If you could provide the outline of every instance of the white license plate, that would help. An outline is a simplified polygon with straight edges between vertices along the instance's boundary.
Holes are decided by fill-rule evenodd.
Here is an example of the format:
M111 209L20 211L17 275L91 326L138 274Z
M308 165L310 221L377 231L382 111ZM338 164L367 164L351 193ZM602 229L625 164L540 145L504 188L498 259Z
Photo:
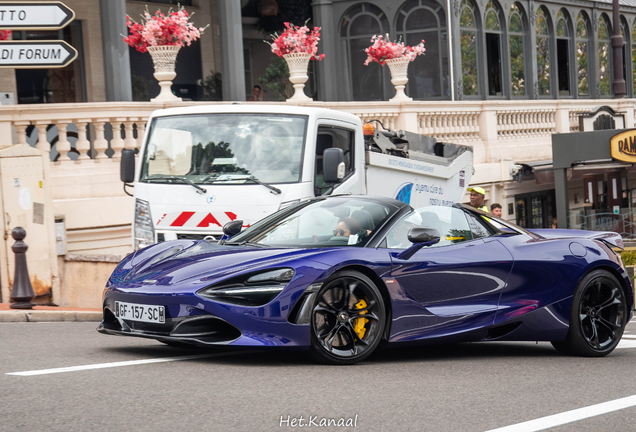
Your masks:
M155 323L165 323L165 306L155 306L122 302L116 300L115 305L115 317L135 321Z

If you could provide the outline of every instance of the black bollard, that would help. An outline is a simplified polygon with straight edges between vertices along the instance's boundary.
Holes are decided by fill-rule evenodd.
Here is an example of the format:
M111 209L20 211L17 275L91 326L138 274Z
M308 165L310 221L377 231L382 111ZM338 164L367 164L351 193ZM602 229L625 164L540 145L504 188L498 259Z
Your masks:
M15 257L15 272L10 299L13 302L10 306L11 309L31 309L36 305L30 301L35 295L29 276L26 259L26 252L28 248L27 244L22 241L26 236L25 228L17 227L12 230L12 238L17 241L12 247Z

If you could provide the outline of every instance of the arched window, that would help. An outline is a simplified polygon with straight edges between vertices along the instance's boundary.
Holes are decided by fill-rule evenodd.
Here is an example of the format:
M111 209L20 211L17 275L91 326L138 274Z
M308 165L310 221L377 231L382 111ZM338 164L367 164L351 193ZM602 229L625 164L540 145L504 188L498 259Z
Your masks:
M501 48L503 31L502 30L503 27L501 17L502 15L501 10L493 0L489 0L486 6L485 37L486 35L486 50L488 81L488 95L493 96L502 96L502 75Z
M557 59L558 77L558 84L559 96L568 96L571 94L570 83L570 70L569 66L570 54L571 21L567 12L562 9L557 13L556 22Z
M462 0L461 6L460 25L461 61L462 71L463 96L474 96L479 95L479 80L477 54L478 56L477 37L477 26L475 10L475 6L473 2L469 0Z
M407 45L413 46L425 40L425 54L415 59L408 69L407 94L415 99L445 98L450 96L448 64L448 44L446 26L446 15L442 5L433 0L411 0L404 4L397 14L396 21L396 29L398 34Z
M600 93L601 96L609 96L610 94L610 39L611 29L609 21L606 15L602 14L599 21L598 30L599 75Z
M536 39L537 71L538 93L539 96L548 96L551 94L550 89L551 88L550 83L550 30L548 20L547 13L544 7L540 7L537 11L536 16Z
M383 83L384 83L384 72L382 67L376 62L371 63L367 66L363 65L367 56L363 50L371 45L370 39L374 34L383 35L389 32L388 21L383 11L376 6L366 3L362 3L350 9L344 15L341 21L341 38L345 43L350 74L349 78L350 82L351 93L353 100L386 100Z
M510 57L511 67L511 74L512 96L524 96L526 92L525 67L525 46L524 42L525 26L521 6L516 3L510 8L509 27Z
M578 93L579 96L590 96L589 83L589 76L588 72L589 68L589 20L587 16L584 12L580 12L577 17L576 30L576 53L577 71Z

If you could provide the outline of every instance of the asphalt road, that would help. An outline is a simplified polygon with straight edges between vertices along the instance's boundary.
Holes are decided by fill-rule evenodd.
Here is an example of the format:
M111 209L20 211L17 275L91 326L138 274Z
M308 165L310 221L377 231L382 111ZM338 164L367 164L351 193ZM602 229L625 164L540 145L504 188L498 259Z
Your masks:
M261 431L304 430L419 431L487 431L512 425L511 432L525 430L517 424L561 413L592 413L594 405L636 395L636 324L629 323L622 347L601 360L560 356L548 343L476 343L380 351L361 364L345 367L316 365L304 353L292 352L203 351L172 348L155 341L97 334L95 323L63 322L59 323L0 323L0 431ZM636 431L636 396L628 408L616 410L616 402L611 402L610 412L554 427L550 431ZM320 427L328 419L356 425L340 427ZM164 359L191 355L188 360L168 361ZM302 417L305 427L291 426ZM10 375L24 371L35 375ZM134 362L154 359L154 363Z

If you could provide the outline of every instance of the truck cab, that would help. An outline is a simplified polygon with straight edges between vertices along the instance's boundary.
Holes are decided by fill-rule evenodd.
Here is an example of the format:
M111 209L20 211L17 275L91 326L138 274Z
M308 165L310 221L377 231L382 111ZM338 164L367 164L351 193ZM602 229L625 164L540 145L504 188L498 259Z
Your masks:
M393 135L392 142L378 132L365 140L361 120L357 116L337 110L289 105L237 104L160 109L151 115L136 164L130 150L122 154L122 181L134 184L135 209L133 235L135 250L157 242L178 239L221 239L222 227L230 221L242 220L244 228L276 211L305 199L321 195L370 193L395 197L410 187L408 195L416 194L420 184L428 190L435 181L434 165L438 165L439 187L442 191L451 176L458 177L466 162L456 163L457 155L452 158L436 156L432 146L427 156L419 149L397 144L405 140ZM334 154L327 149L338 149L341 179L325 179L325 168L326 153ZM407 164L398 162L422 152L419 158ZM470 176L460 189L464 192ZM468 162L472 170L472 151ZM385 184L390 176L391 185Z

